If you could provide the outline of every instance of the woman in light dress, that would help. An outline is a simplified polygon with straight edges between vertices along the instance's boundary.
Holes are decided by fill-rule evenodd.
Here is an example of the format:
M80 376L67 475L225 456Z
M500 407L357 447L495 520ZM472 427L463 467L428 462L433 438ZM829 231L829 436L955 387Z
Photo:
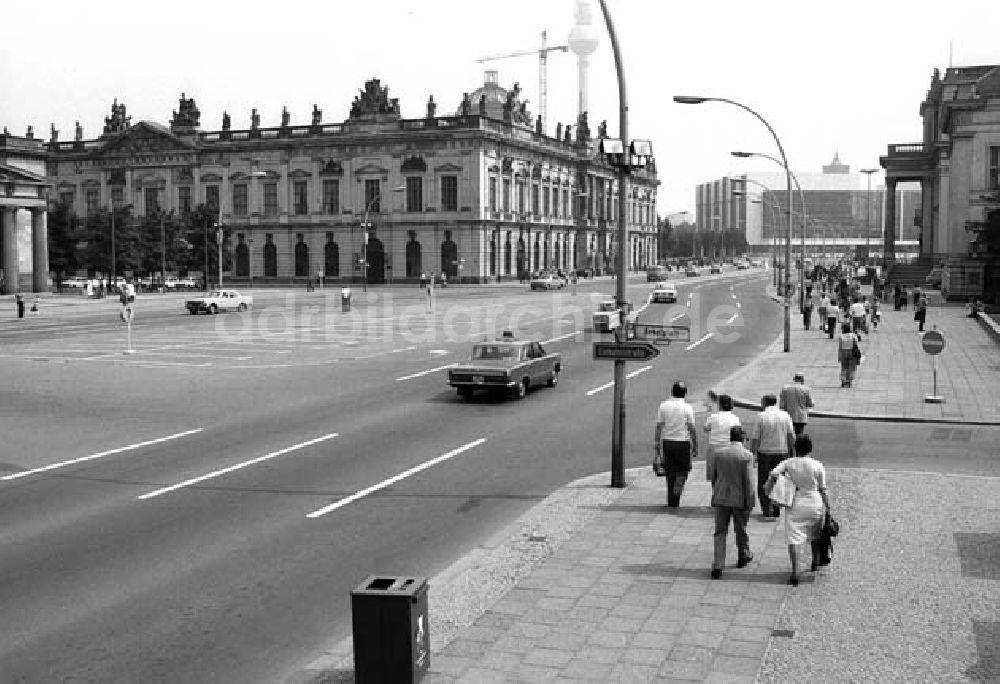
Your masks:
M733 413L733 401L730 395L723 394L718 396L719 411L709 416L706 420L703 429L708 435L709 440L706 458L706 465L710 464L714 456L714 451L717 447L730 445L730 431L732 427L741 425L739 417ZM707 466L706 473L712 471Z
M793 587L798 585L798 559L799 547L807 541L812 542L819 537L825 514L831 508L826 490L825 471L821 462L809 456L812 450L812 440L807 434L801 434L795 440L796 456L783 461L772 470L769 476L770 484L773 485L778 476L783 474L790 478L796 488L793 504L784 511L785 533L791 565L791 575L788 581ZM811 568L814 572L817 568L817 560L814 553Z

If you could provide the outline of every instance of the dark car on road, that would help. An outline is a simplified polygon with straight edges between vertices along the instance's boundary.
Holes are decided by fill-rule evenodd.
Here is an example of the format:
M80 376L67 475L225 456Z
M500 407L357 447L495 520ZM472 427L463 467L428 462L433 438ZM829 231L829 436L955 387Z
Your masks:
M518 340L506 334L496 341L478 343L474 345L468 361L450 368L448 372L448 384L456 388L459 397L470 398L476 390L486 390L497 393L503 393L517 399L523 398L531 387L544 384L551 388L557 385L562 364L561 354L546 352L538 342Z

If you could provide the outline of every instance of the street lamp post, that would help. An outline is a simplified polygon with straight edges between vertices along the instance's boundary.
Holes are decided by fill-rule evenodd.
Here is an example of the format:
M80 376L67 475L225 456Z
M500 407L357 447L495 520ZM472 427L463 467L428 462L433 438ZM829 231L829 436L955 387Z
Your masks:
M160 288L161 294L165 293L165 219L164 212L161 211L160 216L161 238L161 277Z
M619 116L620 140L606 138L601 141L601 151L610 164L618 170L619 197L617 234L616 296L620 325L615 329L616 341L624 342L627 337L626 275L628 240L627 224L628 212L628 177L632 167L642 167L653 157L650 141L628 141L628 116L627 93L621 53L611 17L605 0L599 0L607 28L614 57L619 95ZM625 487L623 459L625 428L625 360L614 360L614 369L611 487Z
M369 235L368 232L371 225L369 221L369 214L373 205L381 200L381 192L377 191L366 205L363 220L361 224L363 241L361 254L363 278L363 292L367 292L368 276L368 253L367 255ZM391 190L395 193L404 192L407 186L397 186Z
M112 197L111 204L111 273L112 283L116 282L116 259L115 236L115 203Z
M871 189L871 175L880 169L870 168L861 170L867 177L866 210L865 233L865 267L869 265L871 260L870 253L870 211Z
M217 225L216 237L218 246L218 286L221 291L223 285L223 251L224 231L220 218L220 221Z
M806 253L805 248L805 240L807 213L804 194L796 175L786 168L787 173L794 183L800 198L801 210L800 255L799 283L800 309L804 307L804 281ZM730 155L741 158L758 157L767 159L781 166L785 166L785 164L772 156L764 153L735 151ZM789 225L792 223L791 215L794 211L790 203L788 209L790 214Z

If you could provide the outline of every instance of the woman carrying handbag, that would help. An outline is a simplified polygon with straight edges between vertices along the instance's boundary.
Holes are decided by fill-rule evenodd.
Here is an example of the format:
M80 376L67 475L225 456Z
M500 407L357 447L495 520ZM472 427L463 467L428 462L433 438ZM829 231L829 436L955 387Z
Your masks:
M812 450L812 440L807 434L801 434L795 440L795 457L783 461L770 472L768 485L772 486L781 474L788 477L796 487L791 506L784 510L785 535L791 566L791 573L788 583L795 587L799 584L798 569L799 546L807 542L817 541L820 537L825 518L830 509L829 499L826 491L825 470L821 462L809 456ZM814 554L818 550L813 546L814 555L811 568L814 572L820 564L821 559Z

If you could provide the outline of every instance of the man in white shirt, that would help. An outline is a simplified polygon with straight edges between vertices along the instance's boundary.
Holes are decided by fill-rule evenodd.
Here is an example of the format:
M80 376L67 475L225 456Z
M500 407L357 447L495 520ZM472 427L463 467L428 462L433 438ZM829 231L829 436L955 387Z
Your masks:
M667 498L667 506L673 508L678 507L687 476L691 469L691 461L697 454L697 435L693 407L684 400L688 389L683 381L676 381L671 388L671 398L662 402L658 409L654 440L654 447L657 454L662 453L666 472Z
M863 331L867 334L866 314L867 314L865 307L858 297L855 297L850 307L849 312L852 324L852 330L856 335Z
M802 433L808 421L808 409L814 406L810 389L804 382L804 374L796 373L793 377L793 382L783 386L779 395L779 408L787 412L791 418L796 436Z
M705 421L704 430L708 435L709 442L706 454L706 479L711 480L708 474L716 450L730 445L731 427L740 426L740 418L733 413L733 401L730 395L723 394L718 396L719 411L710 415Z
M766 394L762 400L763 410L751 431L751 449L757 458L758 476L758 495L763 516L769 518L777 517L777 509L764 492L764 486L772 469L787 458L793 456L795 436L793 423L788 413L777 406L777 397L773 394Z

